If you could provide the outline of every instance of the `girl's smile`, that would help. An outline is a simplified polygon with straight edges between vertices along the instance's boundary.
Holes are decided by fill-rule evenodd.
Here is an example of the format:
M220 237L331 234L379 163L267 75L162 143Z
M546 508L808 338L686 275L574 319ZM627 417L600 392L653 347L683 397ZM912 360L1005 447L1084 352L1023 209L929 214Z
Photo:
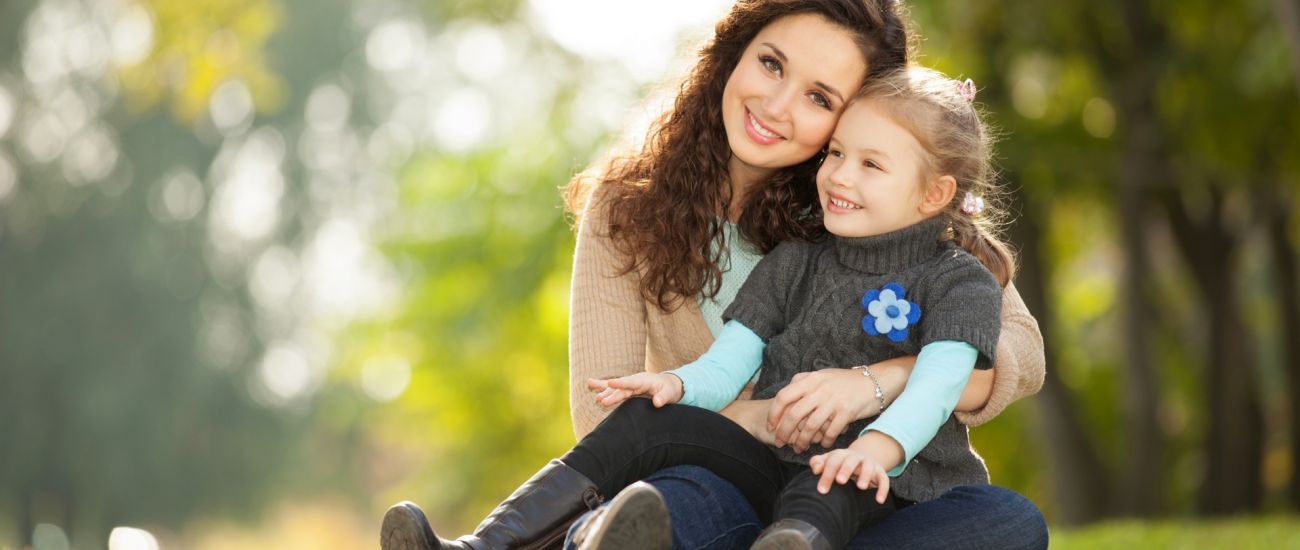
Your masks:
M925 150L912 134L893 120L881 106L869 99L852 103L844 112L828 146L827 155L817 174L817 187L827 230L836 235L846 237L859 237L879 235L907 227L934 213L923 211Z

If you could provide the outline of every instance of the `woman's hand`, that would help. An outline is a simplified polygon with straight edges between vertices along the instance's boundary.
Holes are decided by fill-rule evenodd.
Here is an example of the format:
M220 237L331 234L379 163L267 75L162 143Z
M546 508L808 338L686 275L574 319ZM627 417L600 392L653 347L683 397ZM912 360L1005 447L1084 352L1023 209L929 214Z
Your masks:
M774 435L766 426L767 414L771 400L756 400L740 399L733 402L719 412L739 425L761 442L771 445L775 442Z
M667 404L679 402L683 395L683 387L681 379L672 374L643 372L628 376L605 380L588 378L587 385L590 390L599 391L596 397L596 402L605 407L613 407L636 395L644 395L650 397L655 407L661 407Z
M880 411L880 402L875 393L875 383L860 371L846 368L831 368L796 374L790 383L777 394L771 403L766 426L774 435L776 446L788 444L797 452L803 452L815 442L829 448L851 422L877 415ZM892 359L871 365L871 370L879 380L888 406L902 391L915 361L914 355Z

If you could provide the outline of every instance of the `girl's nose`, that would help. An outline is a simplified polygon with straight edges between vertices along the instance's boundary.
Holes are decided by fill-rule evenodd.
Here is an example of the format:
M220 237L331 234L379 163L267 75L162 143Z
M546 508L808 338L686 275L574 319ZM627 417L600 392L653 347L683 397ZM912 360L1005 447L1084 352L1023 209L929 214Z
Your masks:
M851 187L852 183L852 178L853 166L847 162L841 162L833 166L828 176L828 181L833 185L837 187Z

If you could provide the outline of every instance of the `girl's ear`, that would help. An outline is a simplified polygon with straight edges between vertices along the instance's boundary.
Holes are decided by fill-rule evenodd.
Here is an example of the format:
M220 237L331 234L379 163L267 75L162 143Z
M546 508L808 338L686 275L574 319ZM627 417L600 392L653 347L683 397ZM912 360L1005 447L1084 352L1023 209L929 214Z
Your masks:
M954 177L947 175L936 178L927 185L920 208L922 214L928 216L942 212L953 199L956 192L957 185Z

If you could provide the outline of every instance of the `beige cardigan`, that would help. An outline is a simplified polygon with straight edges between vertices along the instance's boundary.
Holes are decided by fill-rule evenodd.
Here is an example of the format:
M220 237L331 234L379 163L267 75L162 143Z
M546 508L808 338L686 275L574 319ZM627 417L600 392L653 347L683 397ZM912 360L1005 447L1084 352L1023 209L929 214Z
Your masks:
M597 194L590 199L580 223L575 250L570 303L569 346L570 404L573 427L579 439L592 430L609 413L594 402L594 396L586 387L587 378L611 378L643 371L660 372L694 361L709 348L714 340L695 299L683 300L684 304L668 314L641 298L638 272L617 275L626 263L625 255L616 249L608 235L605 209ZM961 422L973 426L988 421L1014 401L1037 392L1043 383L1045 364L1042 338L1036 321L1029 313L1014 285L1008 285L1003 293L1001 334L996 354L992 395L983 409L969 413L955 412Z

